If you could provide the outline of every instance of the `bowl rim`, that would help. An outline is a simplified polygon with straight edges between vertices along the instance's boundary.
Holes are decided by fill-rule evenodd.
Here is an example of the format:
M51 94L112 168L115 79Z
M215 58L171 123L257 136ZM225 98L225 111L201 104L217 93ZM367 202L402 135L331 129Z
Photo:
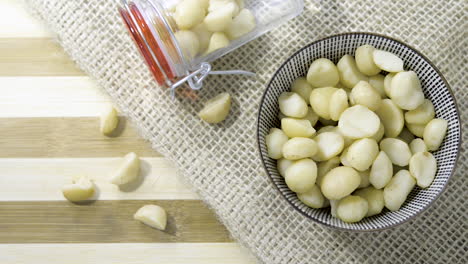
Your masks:
M457 170L457 169L462 141L462 134L460 113L457 102L452 89L447 81L435 64L424 55L416 49L402 41L392 37L377 33L365 32L344 32L321 38L306 45L288 57L287 60L282 63L270 79L260 101L259 110L257 114L257 134L256 138L260 157L265 171L276 189L281 195L294 209L307 218L328 228L337 230L354 232L359 233L363 233L387 230L407 223L423 213L436 201L447 188L449 182ZM430 202L425 206L405 220L381 228L359 229L352 229L330 225L330 224L320 221L308 215L299 208L283 194L268 171L267 167L265 163L265 158L261 151L260 130L261 109L264 103L266 95L270 88L273 81L282 69L296 56L311 46L328 39L344 36L352 36L355 35L369 35L387 39L398 43L408 48L419 56L429 64L436 72L447 88L454 103L458 123L460 124L460 130L454 166L446 182L442 188Z

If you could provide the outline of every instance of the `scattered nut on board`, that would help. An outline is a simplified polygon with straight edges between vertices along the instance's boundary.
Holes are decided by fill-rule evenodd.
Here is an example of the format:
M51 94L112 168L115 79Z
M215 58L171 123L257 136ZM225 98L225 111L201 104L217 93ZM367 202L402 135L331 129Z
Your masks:
M207 101L204 106L202 110L197 115L203 120L209 123L219 123L225 120L230 112L231 104L231 97L229 93L222 93Z
M84 201L89 199L94 195L95 191L95 187L94 185L88 178L84 177L79 177L78 179L73 182L75 183L64 185L62 188L62 192L64 197L68 200L72 202L79 202Z
M164 230L166 229L167 221L167 215L165 209L157 205L146 205L142 207L134 214L134 219L140 221L145 224L153 228L159 229L160 230Z
M124 185L133 181L137 179L139 175L140 162L139 158L135 153L131 152L124 156L123 160L116 170L110 178L110 182L116 185Z
M110 104L107 104L103 110L100 117L100 130L102 134L107 135L111 134L117 127L119 122L117 110Z

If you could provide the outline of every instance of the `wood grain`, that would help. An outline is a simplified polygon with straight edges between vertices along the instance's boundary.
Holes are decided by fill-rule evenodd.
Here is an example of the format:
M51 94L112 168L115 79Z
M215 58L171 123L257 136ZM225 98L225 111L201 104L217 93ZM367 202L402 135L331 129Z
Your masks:
M16 158L71 157L120 157L130 152L134 152L143 157L155 157L162 156L150 148L150 144L141 138L137 133L123 117L116 132L117 137L107 137L102 135L99 131L99 118L94 118L84 117L82 118L2 118L0 122L0 158Z
M213 213L200 201L193 200L121 201L98 201L87 205L76 205L65 201L55 202L51 201L39 202L0 202L0 243L133 243L164 242L169 243L178 242L228 242L232 241L223 225L219 223ZM133 214L144 204L156 204L165 208L168 215L168 223L166 231L155 230L133 219Z
M42 22L34 18L28 13L23 4L22 1L16 0L0 0L0 38L25 37L51 37L52 33L48 30Z

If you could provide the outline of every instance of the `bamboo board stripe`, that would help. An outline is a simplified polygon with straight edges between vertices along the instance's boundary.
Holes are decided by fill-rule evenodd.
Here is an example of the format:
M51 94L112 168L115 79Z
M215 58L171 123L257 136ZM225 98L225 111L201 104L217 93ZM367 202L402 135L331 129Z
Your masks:
M64 184L71 183L76 176L84 176L92 179L99 193L97 198L101 200L160 200L183 199L188 200L200 198L178 178L175 167L164 158L141 158L140 178L133 184L120 188L108 182L108 178L121 161L121 158L81 158L77 159L0 159L0 201L65 201L60 189Z
M2 118L0 124L0 158L41 158L48 157L52 158L57 157L119 157L124 155L129 152L134 152L141 156L152 157L161 155L151 149L150 144L141 138L125 119L121 118L120 125L116 133L117 137L107 137L102 135L99 131L99 118L92 118L84 117L82 118Z
M123 243L119 244L19 244L0 244L0 263L31 264L61 264L65 263L70 264L96 263L103 264L114 264L118 263L145 264L151 263L160 264L254 264L255 262L251 256L244 250L234 243L150 243L134 244Z
M65 201L25 202L0 202L0 243L137 243L160 242L172 243L177 242L232 242L223 224L219 223L213 213L199 200L179 200L103 201L99 200L93 203L85 205L77 205ZM168 223L166 231L155 230L133 219L133 214L144 204L156 204L165 208L168 215Z

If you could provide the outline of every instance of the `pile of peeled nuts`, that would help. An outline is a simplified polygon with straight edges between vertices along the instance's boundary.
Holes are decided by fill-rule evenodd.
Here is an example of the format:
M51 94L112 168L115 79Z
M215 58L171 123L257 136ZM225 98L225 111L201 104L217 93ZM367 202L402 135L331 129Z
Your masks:
M336 65L328 59L322 58L313 61L306 77L297 78L292 85L291 92L285 92L280 95L278 100L280 111L281 128L272 128L265 139L269 157L277 160L278 171L284 178L289 189L297 194L299 200L311 208L323 208L331 206L331 215L349 223L358 222L364 218L380 214L385 207L392 211L398 211L414 187L428 188L434 180L437 170L437 161L429 151L436 151L441 145L447 131L447 120L436 118L433 104L424 96L419 78L415 72L404 70L402 60L393 53L377 49L370 45L363 45L356 49L355 57L348 55L343 56ZM385 76L381 72L388 72Z
M175 36L185 56L191 59L198 55L205 55L217 50L228 46L231 41L237 39L250 32L255 28L256 24L255 16L249 9L245 8L244 0L182 0L172 8L173 13L172 15L179 30L175 32Z

